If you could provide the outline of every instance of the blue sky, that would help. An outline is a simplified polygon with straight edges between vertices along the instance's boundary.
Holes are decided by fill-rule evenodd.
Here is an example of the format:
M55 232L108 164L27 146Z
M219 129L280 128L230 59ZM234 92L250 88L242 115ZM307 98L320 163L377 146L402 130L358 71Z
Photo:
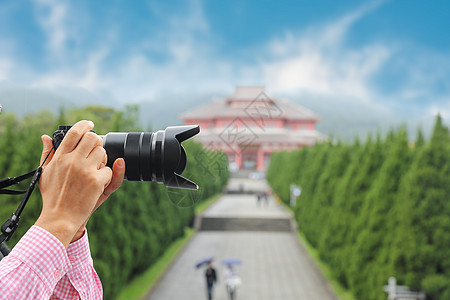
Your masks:
M439 110L448 122L450 114L450 2L442 0L340 1L323 0L309 1L298 0L278 1L257 0L228 1L206 0L180 1L81 1L37 0L24 1L0 0L0 87L14 86L29 89L46 89L67 94L75 88L83 90L94 99L108 99L120 103L156 101L170 97L183 101L183 97L199 95L226 96L232 93L236 85L265 85L269 95L290 99L316 111L324 122L340 122L344 119L353 118L372 128L406 122L412 127L430 124Z

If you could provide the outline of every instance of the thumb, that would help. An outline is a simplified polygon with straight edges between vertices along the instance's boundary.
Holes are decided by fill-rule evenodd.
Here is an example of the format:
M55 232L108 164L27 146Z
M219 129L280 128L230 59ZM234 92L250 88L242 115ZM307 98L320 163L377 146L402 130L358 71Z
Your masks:
M42 134L41 139L43 143L43 150L41 155L40 164L42 164L49 153L53 150L53 146L52 139L47 135L43 135ZM48 164L51 160L53 156L54 152L50 154L45 163L44 166Z

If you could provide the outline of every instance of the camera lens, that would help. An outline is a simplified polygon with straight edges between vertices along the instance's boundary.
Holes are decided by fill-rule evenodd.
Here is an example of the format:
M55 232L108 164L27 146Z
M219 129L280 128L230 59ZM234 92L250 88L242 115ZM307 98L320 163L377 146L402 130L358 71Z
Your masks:
M130 132L126 133L114 132L101 136L104 142L104 147L107 153L108 159L107 165L111 168L114 161L120 157L124 158L126 165L125 179L132 181L156 181L170 187L193 189L198 189L198 186L193 182L181 176L186 166L186 152L181 142L199 133L199 126L196 125L192 126L172 126L154 133L150 132Z

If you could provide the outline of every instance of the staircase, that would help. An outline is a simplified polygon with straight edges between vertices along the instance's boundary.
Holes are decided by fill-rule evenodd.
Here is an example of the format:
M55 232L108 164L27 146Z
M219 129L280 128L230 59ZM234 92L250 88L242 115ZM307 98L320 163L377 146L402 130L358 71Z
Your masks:
M292 224L291 219L283 218L260 218L222 217L208 217L202 216L198 228L201 231L261 231L270 232L268 231L277 232L290 232L295 228L295 224Z

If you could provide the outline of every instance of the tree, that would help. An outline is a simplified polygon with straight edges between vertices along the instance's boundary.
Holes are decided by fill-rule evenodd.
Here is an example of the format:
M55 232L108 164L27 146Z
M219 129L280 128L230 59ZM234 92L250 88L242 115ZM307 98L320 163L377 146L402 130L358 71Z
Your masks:
M393 210L396 202L401 179L409 168L410 158L410 152L408 145L406 130L402 127L397 134L391 131L390 138L384 144L387 154L386 159L383 163L380 170L371 187L364 202L360 213L354 224L359 232L356 237L356 241L353 247L353 254L350 262L349 269L352 274L352 279L351 283L352 289L357 297L363 299L379 299L383 297L383 293L381 289L377 290L378 287L382 286L393 273L393 269L387 256L390 251L392 243L395 238L392 234L395 230L397 214Z
M397 232L398 238L392 260L400 279L406 284L418 289L427 287L433 289L429 291L430 299L444 299L443 295L448 294L450 286L442 289L436 288L436 284L443 281L436 278L450 278L450 252L450 238L448 234L450 227L449 217L450 213L449 197L450 193L450 153L449 149L450 139L447 128L442 124L442 119L438 115L430 143L422 148L418 154L414 157L414 161L410 170L402 183L397 211L402 211L400 222Z

